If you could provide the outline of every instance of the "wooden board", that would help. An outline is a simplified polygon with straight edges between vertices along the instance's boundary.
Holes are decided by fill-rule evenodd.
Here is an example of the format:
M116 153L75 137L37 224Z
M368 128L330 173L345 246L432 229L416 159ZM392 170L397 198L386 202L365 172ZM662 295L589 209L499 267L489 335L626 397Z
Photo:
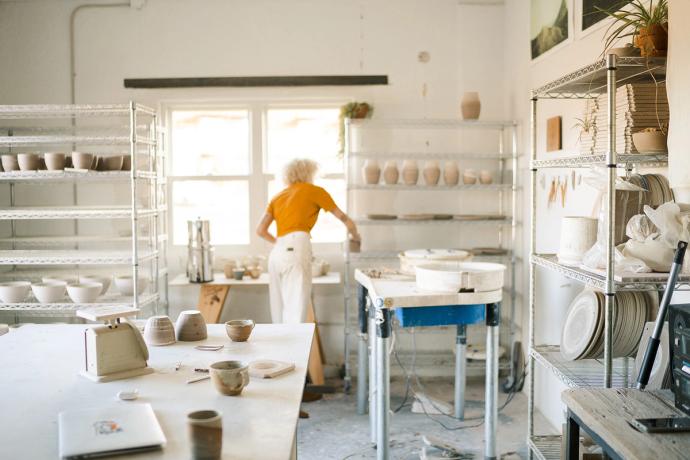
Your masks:
M637 418L655 418L680 416L684 415L672 406L673 402L660 396L661 392L645 392L633 389L573 389L562 392L562 400L575 415L580 418L584 425L605 441L621 458L645 460L651 459L678 460L687 459L690 451L690 433L641 433L629 425L627 421Z
M323 357L324 356L316 322L315 314L312 303L310 303L307 310L307 323L315 323L314 337L312 343L308 366L308 372L312 385L323 385L325 382L323 367L324 362Z
M562 149L562 120L561 116L558 116L547 119L547 127L546 131L547 135L546 150L548 152L557 151Z
M207 324L214 324L219 322L223 309L230 287L229 285L202 284L201 287L197 306Z

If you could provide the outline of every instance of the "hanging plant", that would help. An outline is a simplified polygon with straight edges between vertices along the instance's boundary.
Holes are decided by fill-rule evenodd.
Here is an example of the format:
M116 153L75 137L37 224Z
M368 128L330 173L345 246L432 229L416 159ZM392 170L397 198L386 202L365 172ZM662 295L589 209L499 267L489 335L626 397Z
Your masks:
M597 8L597 10L606 14L615 20L607 29L605 37L605 50L609 49L617 39L628 37L632 37L633 45L640 49L641 57L666 56L668 39L668 0L650 0L647 6L643 0L632 0L624 10L619 9L620 5L611 9L605 9Z
M373 107L369 104L365 102L352 102L345 105L340 108L339 123L339 153L341 156L344 152L345 144L345 119L349 118L352 119L359 119L370 118L373 113Z

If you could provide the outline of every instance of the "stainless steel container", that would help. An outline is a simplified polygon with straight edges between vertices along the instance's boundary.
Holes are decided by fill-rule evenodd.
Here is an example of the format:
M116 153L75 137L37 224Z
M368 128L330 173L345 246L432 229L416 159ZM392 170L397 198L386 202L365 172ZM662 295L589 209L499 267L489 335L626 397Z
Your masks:
M213 256L214 250L210 243L210 221L197 219L193 221L188 221L188 252L187 275L190 282L197 283L201 283L208 282L213 280Z

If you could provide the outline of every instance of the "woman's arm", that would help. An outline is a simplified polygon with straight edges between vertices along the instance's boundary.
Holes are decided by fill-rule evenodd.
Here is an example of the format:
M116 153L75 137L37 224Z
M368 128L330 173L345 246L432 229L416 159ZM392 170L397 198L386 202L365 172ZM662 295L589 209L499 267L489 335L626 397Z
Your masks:
M276 241L276 239L268 230L271 224L274 220L273 216L270 213L266 212L263 216L256 229L256 233L257 235L270 243L274 244Z
M348 216L337 207L331 211L333 215L339 219L347 228L351 239L355 241L361 241L361 237L358 232L356 225Z

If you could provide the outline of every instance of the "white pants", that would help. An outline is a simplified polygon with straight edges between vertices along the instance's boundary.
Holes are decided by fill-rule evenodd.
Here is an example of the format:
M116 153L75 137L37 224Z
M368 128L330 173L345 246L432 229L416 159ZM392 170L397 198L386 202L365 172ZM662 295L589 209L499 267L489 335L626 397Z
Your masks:
M312 250L309 233L303 232L293 232L278 238L276 243L270 254L268 263L269 277L269 291L272 323L300 323L305 322L307 309L311 301L312 278L311 273Z

